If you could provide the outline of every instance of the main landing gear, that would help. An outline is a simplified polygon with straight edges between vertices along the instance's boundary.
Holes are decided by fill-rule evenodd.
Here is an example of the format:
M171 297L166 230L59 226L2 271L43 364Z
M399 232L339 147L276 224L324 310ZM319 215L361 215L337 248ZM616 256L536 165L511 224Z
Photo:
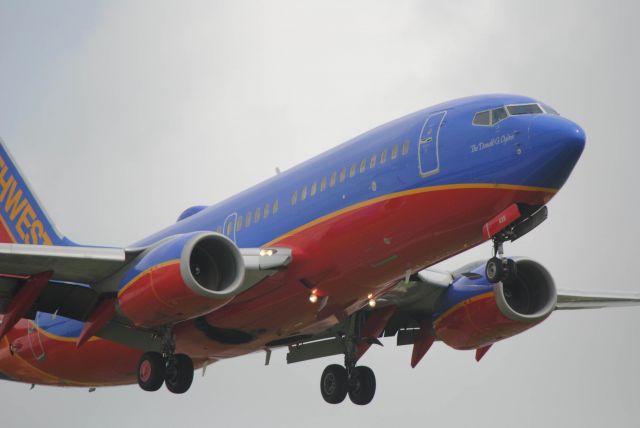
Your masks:
M485 269L485 275L488 281L492 283L496 283L502 281L506 281L515 278L517 274L517 266L515 261L507 258L503 257L503 241L496 237L493 241L494 244L493 257L488 260Z
M194 368L192 360L187 354L175 354L175 344L171 338L163 346L163 352L147 352L143 354L138 364L137 377L138 383L141 388L146 391L156 391L160 389L164 383L169 391L176 394L181 394L187 391L190 387L192 383L194 375Z
M322 374L320 384L322 396L327 403L334 404L342 403L348 394L350 399L354 404L361 405L365 405L371 402L374 397L376 388L376 380L374 372L369 367L363 366L354 366L350 370L340 365L334 364L326 367Z
M376 379L373 370L365 366L356 366L357 358L357 344L363 340L360 336L360 331L361 320L356 316L352 316L350 321L349 332L343 337L345 348L345 365L332 364L326 367L321 376L320 385L321 393L323 398L327 403L336 404L343 402L347 395L354 404L359 405L365 405L369 403L373 400L376 389Z

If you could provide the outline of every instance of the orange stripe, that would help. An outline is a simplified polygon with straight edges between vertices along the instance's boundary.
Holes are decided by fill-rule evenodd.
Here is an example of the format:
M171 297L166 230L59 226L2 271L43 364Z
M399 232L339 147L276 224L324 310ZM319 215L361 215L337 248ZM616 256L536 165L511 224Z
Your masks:
M357 203L339 210L330 213L294 229L263 245L263 247L271 246L280 241L288 237L338 216L380 202L403 197L413 195L446 190L483 189L493 189L521 191L552 193L553 194L557 193L560 189L540 187L507 184L477 183L469 183L465 184L456 184L426 187L388 194Z
M179 264L181 260L177 259L173 259L175 260L170 260L151 267L145 270L139 274L137 275L121 288L118 293L118 297L120 297L125 290L129 287L141 277L146 274L153 269L174 264Z
M437 318L433 323L434 328L446 317L459 309L464 306L472 303L477 301L491 298L495 298L494 297L495 292L491 291L486 293L480 294L470 298L462 301L456 304L450 308Z

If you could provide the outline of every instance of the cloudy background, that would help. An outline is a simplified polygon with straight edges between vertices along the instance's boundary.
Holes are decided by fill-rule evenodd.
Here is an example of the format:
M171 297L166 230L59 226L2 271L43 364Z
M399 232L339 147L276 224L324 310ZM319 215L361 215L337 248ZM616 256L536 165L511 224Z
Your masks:
M564 189L550 205L550 219L534 233L507 247L508 254L532 256L550 269L560 287L588 290L640 291L637 272L639 147L636 139L640 32L636 22L640 9L635 2L552 1L454 2L416 1L242 1L174 2L0 1L0 132L59 228L72 239L89 244L126 245L170 223L186 206L213 203L273 175L275 166L286 169L383 122L444 100L473 94L499 92L526 94L547 102L585 128L588 138L585 153ZM637 426L640 376L640 308L557 313L539 327L495 346L479 365L471 352L456 352L438 342L415 371L409 367L411 347L396 348L393 339L370 351L362 361L376 370L379 391L370 407L324 404L318 386L321 371L331 358L286 367L284 350L274 353L270 367L264 367L262 354L214 364L184 396L142 393L136 386L99 389L95 392L0 383L0 407L4 426L220 426L387 426L391 424L435 426ZM441 264L448 269L491 254L488 244Z

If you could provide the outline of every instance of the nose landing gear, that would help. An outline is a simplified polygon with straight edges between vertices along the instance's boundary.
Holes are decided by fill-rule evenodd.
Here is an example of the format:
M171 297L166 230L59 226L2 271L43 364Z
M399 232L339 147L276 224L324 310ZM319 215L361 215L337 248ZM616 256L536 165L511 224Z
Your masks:
M505 281L516 278L517 272L517 266L514 260L503 257L503 241L495 237L493 241L494 245L493 257L488 260L485 269L485 275L488 281L492 283L496 283L501 281Z

